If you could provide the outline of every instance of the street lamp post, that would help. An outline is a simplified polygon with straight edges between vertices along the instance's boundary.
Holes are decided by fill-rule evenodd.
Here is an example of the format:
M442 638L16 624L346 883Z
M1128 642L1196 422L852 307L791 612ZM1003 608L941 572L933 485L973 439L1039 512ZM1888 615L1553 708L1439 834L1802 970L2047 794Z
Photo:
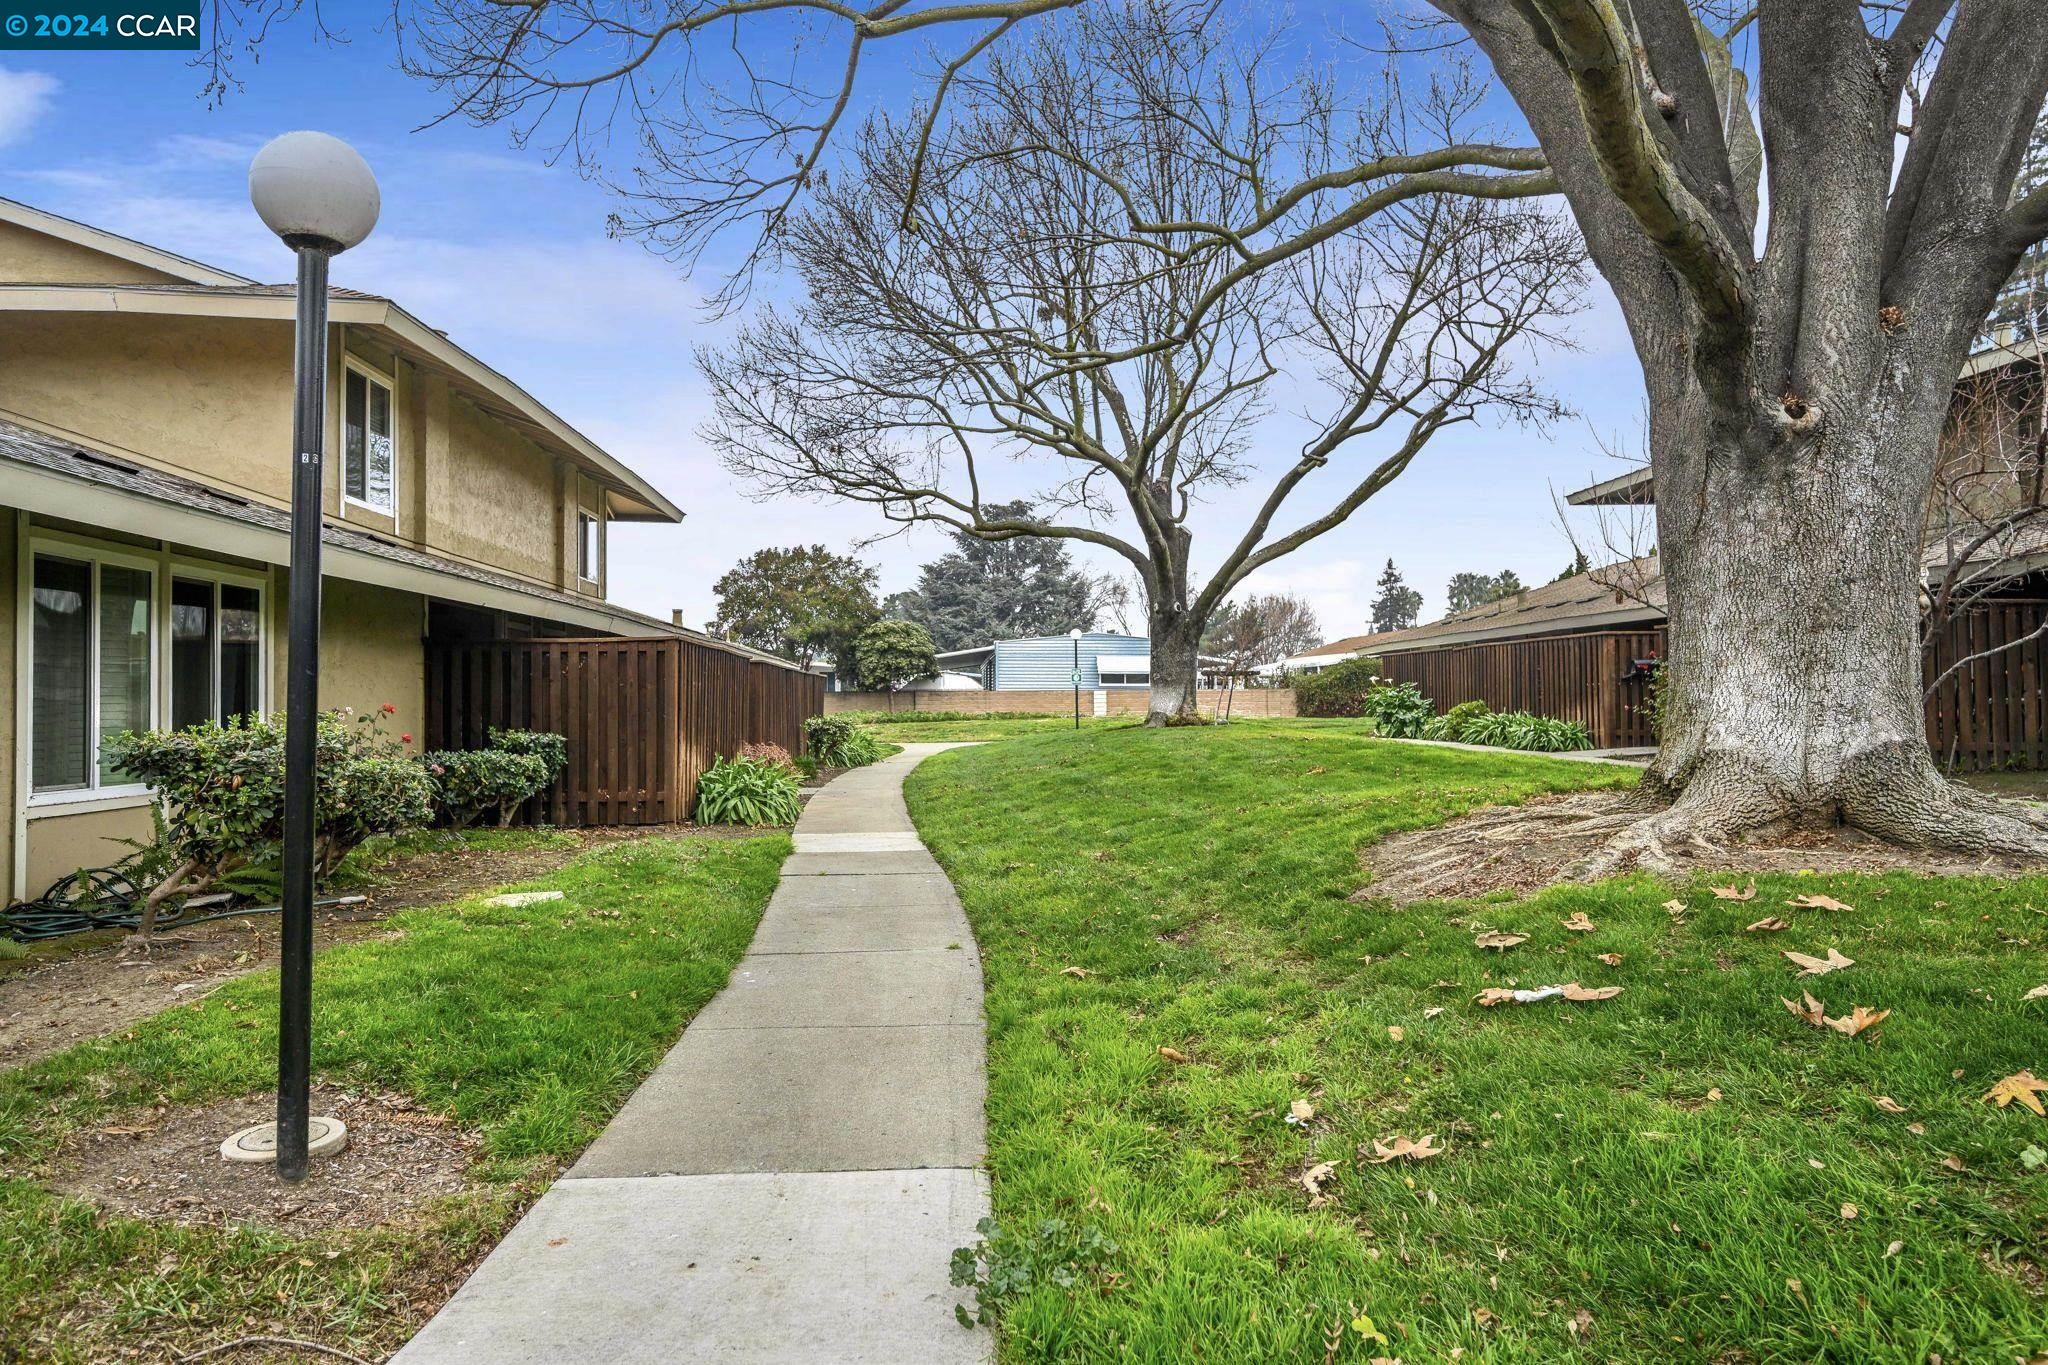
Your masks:
M1083 632L1078 628L1072 628L1069 635L1073 645L1073 666L1071 676L1074 692L1074 728L1078 731L1080 723L1080 697L1081 671L1079 655L1079 646Z
M274 1134L277 1172L288 1183L303 1179L308 1168L311 1001L315 818L315 762L318 692L324 442L327 378L328 263L331 257L362 242L377 222L381 201L373 173L349 145L326 134L302 131L284 134L263 147L249 167L250 200L263 221L297 254L297 274L286 718L278 1101Z

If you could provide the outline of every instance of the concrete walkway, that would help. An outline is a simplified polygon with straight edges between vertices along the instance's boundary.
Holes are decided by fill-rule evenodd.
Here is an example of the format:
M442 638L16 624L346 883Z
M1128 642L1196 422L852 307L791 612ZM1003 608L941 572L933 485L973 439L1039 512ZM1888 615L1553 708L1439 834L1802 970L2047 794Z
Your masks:
M901 791L907 772L943 744L916 744L872 767L845 774L812 797L796 830L796 847L750 949L727 984L574 1167L549 1191L396 1359L404 1365L573 1365L577 1362L872 1362L962 1365L992 1358L987 1334L957 1324L947 1262L989 1209L983 1173L984 1040L980 960L952 887L914 832Z

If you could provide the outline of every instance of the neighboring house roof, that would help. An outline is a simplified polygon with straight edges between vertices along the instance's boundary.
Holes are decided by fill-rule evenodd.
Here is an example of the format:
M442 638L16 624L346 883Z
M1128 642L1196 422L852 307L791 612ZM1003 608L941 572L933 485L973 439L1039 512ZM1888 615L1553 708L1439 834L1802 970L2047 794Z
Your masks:
M8 223L196 284L214 286L252 285L254 280L82 223L10 199L0 198L0 222Z
M1665 589L1655 556L1648 556L1543 585L1420 627L1357 637L1347 642L1358 654L1375 655L1537 634L1658 623L1665 619Z
M372 329L415 358L444 373L471 402L543 446L569 456L611 489L611 516L621 520L680 522L685 514L649 483L562 419L524 389L388 299L349 289L330 290L330 319L336 323ZM0 284L0 311L157 314L291 321L295 313L295 286L266 285L227 276L229 283L213 284Z
M0 468L5 470L9 505L155 539L169 539L261 562L287 564L290 517L286 511L0 420ZM323 529L323 570L333 575L626 635L676 636L793 670L799 667L781 658L605 602L408 546L362 530L328 524Z

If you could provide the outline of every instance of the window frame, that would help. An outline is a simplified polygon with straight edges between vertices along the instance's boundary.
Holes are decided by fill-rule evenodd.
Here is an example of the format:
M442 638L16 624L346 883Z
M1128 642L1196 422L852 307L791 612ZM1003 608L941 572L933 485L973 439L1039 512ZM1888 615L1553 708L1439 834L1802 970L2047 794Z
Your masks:
M162 588L163 606L162 643L163 690L161 717L167 720L172 713L172 690L175 684L171 651L171 582L175 579L210 583L212 590L212 642L209 714L216 722L225 723L221 713L223 630L222 626L221 587L231 584L257 593L258 639L256 649L256 715L268 713L272 635L270 615L270 583L266 575L183 559L169 554Z
M229 584L256 591L258 622L256 694L259 715L271 711L276 624L273 579L267 572L193 558L166 547L154 549L103 541L56 528L33 525L24 511L17 519L17 584L15 625L17 797L23 820L144 805L155 797L146 783L99 785L99 641L100 565L105 562L150 573L149 726L156 729L168 722L171 699L171 584L173 577L207 581L214 585L215 625L212 714L219 714L220 585ZM42 556L92 564L93 617L89 634L87 672L93 683L88 690L89 784L36 791L33 769L34 649L33 589L35 560Z
M576 510L577 575L579 582L595 585L602 583L604 550L603 519L587 507L579 505ZM588 566L584 563L586 549L590 552Z
M22 538L17 597L18 674L17 695L19 717L17 753L28 808L88 808L129 804L149 796L149 786L139 782L102 784L100 754L101 692L99 682L102 569L106 563L150 574L148 662L148 725L153 728L162 722L165 669L163 654L167 588L162 555L38 531ZM33 737L35 640L33 602L35 562L39 557L87 564L92 568L85 677L87 756L85 785L38 788L34 765Z
M399 433L398 387L395 374L384 371L352 354L344 354L342 379L336 398L336 442L340 457L337 468L337 483L343 517L351 506L388 520L395 534L399 523L401 455ZM391 503L388 508L348 493L347 406L348 375L353 372L362 375L367 382L381 385L388 394L391 425ZM366 389L365 431L366 435L365 456L367 460L369 394ZM366 464L364 485L367 490L370 483Z

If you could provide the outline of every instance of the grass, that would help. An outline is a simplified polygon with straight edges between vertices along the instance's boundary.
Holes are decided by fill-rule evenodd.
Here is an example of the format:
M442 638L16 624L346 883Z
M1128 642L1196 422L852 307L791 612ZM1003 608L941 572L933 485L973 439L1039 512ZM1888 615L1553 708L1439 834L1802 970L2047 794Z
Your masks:
M276 973L255 974L125 1032L0 1076L0 1359L98 1360L131 1347L153 1355L261 1330L308 1337L364 1354L394 1348L419 1325L407 1291L440 1283L502 1232L558 1168L582 1149L669 1046L687 1020L720 989L755 930L791 841L779 834L749 839L631 840L588 853L526 888L565 890L566 902L512 909L470 902L394 915L395 937L337 947L318 958L315 981L316 1071L326 1079L399 1091L484 1136L483 1191L448 1202L418 1225L301 1236L256 1229L187 1228L111 1216L49 1194L33 1177L66 1132L148 1104L195 1105L274 1086Z
M1005 1361L1890 1361L2024 1361L2048 1345L2048 1177L2048 1121L1979 1101L1995 1080L2026 1067L2048 1075L2048 1002L2021 999L2042 981L2048 882L1793 875L1760 877L1747 904L1639 877L1509 901L1413 906L1357 901L1359 844L1471 808L1548 789L1632 781L1609 768L1372 742L1341 723L1279 722L1217 731L1100 730L951 752L924 764L910 780L912 814L956 882L985 954L991 1031L989 1137L996 1217L1035 1280L997 1301ZM1855 1039L1805 1026L1778 1002L1800 990L1781 948L1823 954L1832 945L1856 960L1854 968L1805 983L1837 1014L1857 1003L1894 1011L1880 1027ZM1605 1003L1476 1007L1482 987L1572 981L1626 987ZM1428 1160L1370 1164L1371 1141L1433 1134L1445 1150ZM1482 928L1530 935L1505 955L1473 946ZM1829 892L1853 911L1792 910L1792 895ZM1298 1178L1319 1162L1335 1163L1319 1204ZM1743 931L1771 913L1793 922L1782 934ZM1108 1238L1114 1252L1073 1253L1082 1235ZM1315 1110L1302 1128L1283 1121L1298 1098ZM1582 910L1598 929L1573 934L1560 921Z
M902 743L1000 740L1036 734L1072 733L1075 727L1072 715L1049 716L1031 713L994 713L986 715L940 712L904 712L893 716L885 712L856 713L870 733L882 740ZM1133 727L1142 723L1142 717L1123 716L1099 718L1084 714L1081 724L1083 731Z

